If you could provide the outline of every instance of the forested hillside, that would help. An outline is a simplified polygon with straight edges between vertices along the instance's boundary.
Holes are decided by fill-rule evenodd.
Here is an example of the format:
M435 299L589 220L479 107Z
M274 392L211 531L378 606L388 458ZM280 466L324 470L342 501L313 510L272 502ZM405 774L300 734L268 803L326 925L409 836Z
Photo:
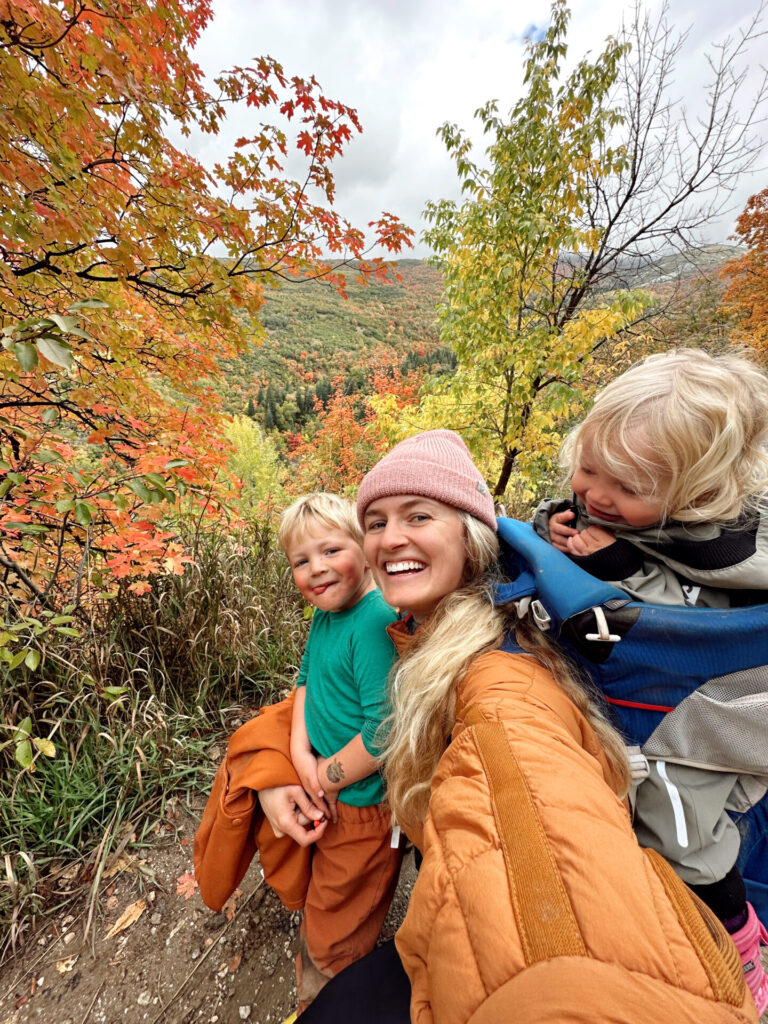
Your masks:
M268 290L260 319L262 327L247 353L223 363L224 376L217 384L228 412L253 415L268 429L298 431L314 416L315 400L327 404L338 377L345 395L367 391L373 367L397 367L404 373L417 368L439 373L453 364L452 353L439 345L436 323L436 308L443 284L439 271L421 260L400 260L389 282L359 283L353 268L347 275L346 300L323 281L284 283L280 288Z
M439 268L423 260L405 259L398 262L389 282L358 283L350 272L346 299L323 281L288 283L267 292L259 329L246 353L223 363L223 376L214 383L229 413L249 415L269 431L298 432L317 417L316 403L325 408L336 386L347 396L370 391L373 371L397 367L403 374L413 370L432 374L450 373L456 362L451 349L439 341L436 312L444 283ZM713 244L680 252L668 252L653 260L624 261L618 269L618 286L628 289L641 288L655 296L656 329L670 340L706 340L716 325L716 316L724 286L718 274L722 265L740 253L738 246Z

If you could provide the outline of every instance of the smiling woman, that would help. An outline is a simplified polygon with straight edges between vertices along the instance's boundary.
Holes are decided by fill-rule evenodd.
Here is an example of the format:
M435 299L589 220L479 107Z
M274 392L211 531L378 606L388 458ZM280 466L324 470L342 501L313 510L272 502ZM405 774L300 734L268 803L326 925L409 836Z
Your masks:
M655 1024L756 1021L736 951L718 922L705 918L688 891L660 857L641 850L633 834L625 799L628 771L623 745L557 649L513 609L495 605L498 545L492 499L462 440L451 431L432 431L401 442L362 480L356 509L365 532L364 549L385 599L409 614L388 629L400 656L390 681L392 712L385 750L387 794L394 815L424 856L407 915L395 941L398 957L386 946L335 977L301 1019L308 1024L359 1018L370 1024L524 1022L654 1020Z

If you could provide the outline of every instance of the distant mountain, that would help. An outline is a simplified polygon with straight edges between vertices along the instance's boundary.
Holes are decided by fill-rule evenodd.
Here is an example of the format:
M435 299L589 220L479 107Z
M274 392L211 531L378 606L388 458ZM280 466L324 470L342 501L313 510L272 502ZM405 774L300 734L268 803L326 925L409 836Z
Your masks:
M341 379L345 393L365 392L372 365L394 365L404 370L425 365L433 372L448 369L453 363L452 353L440 346L436 324L436 309L444 284L439 270L421 260L405 259L396 263L400 281L357 284L354 269L349 270L346 301L327 282L287 282L268 290L260 319L264 331L248 352L224 365L224 380L216 385L222 394L227 410L234 413L250 412L267 425L282 430L298 430L312 417L315 398L327 401L334 380ZM719 289L717 269L742 251L739 247L716 243L681 252L669 252L654 258L623 259L611 280L610 288L641 288L669 295L679 281L689 295L698 277L705 276Z
M679 252L672 251L652 257L639 257L621 260L618 264L610 287L651 289L677 281L686 281L703 274L710 275L728 261L738 256L744 251L742 247L724 244L709 244Z

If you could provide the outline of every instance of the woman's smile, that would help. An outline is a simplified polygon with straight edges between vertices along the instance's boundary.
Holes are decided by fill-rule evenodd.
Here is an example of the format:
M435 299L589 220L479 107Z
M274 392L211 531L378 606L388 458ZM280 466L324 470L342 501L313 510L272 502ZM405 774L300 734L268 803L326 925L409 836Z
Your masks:
M436 500L414 495L399 495L374 500L365 512L364 552L386 602L401 611L411 612L417 621L423 621L443 598L462 584L466 559L464 529L457 510Z

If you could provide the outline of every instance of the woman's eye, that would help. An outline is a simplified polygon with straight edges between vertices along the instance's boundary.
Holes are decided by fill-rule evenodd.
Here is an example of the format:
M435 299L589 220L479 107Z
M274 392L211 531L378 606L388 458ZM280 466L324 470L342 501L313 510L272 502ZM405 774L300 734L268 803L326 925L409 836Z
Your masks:
M411 516L411 521L416 522L424 522L429 520L430 516L425 513L416 513Z
M371 521L367 523L365 528L367 533L374 532L380 529L385 525L383 521L379 520L377 521Z

